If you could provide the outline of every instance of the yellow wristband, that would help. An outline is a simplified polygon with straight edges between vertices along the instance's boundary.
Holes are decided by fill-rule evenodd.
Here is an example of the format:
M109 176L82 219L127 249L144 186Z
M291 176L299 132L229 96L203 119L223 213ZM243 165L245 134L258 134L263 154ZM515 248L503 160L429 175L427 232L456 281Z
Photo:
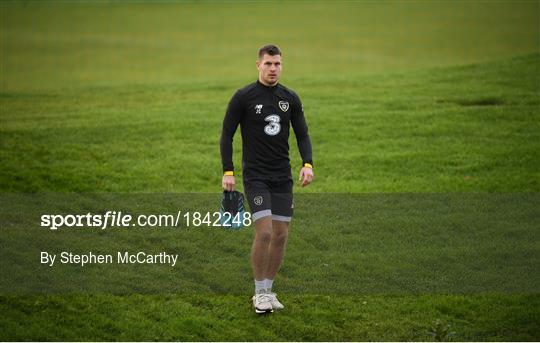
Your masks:
M226 171L225 170L224 175L229 176L233 176L234 174L234 172L232 171Z
M313 167L310 163L304 163L304 167L310 168L314 168Z

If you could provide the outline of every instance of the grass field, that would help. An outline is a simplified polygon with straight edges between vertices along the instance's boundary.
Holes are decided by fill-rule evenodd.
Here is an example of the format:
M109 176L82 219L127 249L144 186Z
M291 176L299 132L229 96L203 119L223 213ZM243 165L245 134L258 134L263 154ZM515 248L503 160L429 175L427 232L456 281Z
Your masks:
M539 281L540 243L538 239L540 172L540 26L538 2L393 2L161 3L1 3L0 176L2 235L1 265L4 276L0 284L0 340L222 340L540 340ZM153 233L42 231L30 213L41 213L47 194L68 193L90 198L96 193L128 197L147 194L145 207L166 212L175 206L159 201L161 194L196 193L209 199L220 192L221 169L218 143L225 106L235 90L257 78L254 62L257 47L272 41L284 50L284 82L301 95L313 142L316 182L305 190L295 185L297 214L293 223L285 265L275 284L288 309L268 317L255 317L250 308L251 279L248 257L252 231L184 230ZM31 259L43 248L83 250L88 249L170 249L183 254L178 268L131 268L46 269ZM293 174L300 162L293 135L290 140ZM235 141L235 165L240 166L240 136ZM95 200L89 206L121 204ZM333 199L329 208L321 206L324 197ZM448 324L453 335L443 333Z

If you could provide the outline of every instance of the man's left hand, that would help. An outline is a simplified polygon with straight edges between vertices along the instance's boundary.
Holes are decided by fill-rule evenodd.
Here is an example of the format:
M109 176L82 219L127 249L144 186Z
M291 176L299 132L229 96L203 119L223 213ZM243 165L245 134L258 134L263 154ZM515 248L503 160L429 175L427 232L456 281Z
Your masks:
M301 182L301 186L304 187L310 184L314 178L313 169L308 167L303 167L300 172L299 182L300 180Z

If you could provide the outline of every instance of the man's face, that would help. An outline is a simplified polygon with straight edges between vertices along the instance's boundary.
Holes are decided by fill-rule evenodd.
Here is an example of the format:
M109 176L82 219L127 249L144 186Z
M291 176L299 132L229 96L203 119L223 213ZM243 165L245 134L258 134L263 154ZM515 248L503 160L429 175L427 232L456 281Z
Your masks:
M260 60L257 60L257 67L259 71L259 80L264 84L270 86L277 84L282 70L281 59L281 55L276 55L272 56L268 54L264 54Z

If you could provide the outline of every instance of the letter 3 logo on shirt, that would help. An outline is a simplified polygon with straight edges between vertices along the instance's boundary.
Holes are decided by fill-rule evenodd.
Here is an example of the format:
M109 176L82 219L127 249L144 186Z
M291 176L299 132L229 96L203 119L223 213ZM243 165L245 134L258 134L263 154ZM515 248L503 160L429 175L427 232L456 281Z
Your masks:
M260 206L263 202L263 197L261 196L258 196L254 197L254 203L258 206Z
M273 115L268 115L264 120L270 123L264 127L264 132L268 135L273 136L277 135L280 131L281 129L281 125L279 124L280 120L279 116L275 114L271 114Z

